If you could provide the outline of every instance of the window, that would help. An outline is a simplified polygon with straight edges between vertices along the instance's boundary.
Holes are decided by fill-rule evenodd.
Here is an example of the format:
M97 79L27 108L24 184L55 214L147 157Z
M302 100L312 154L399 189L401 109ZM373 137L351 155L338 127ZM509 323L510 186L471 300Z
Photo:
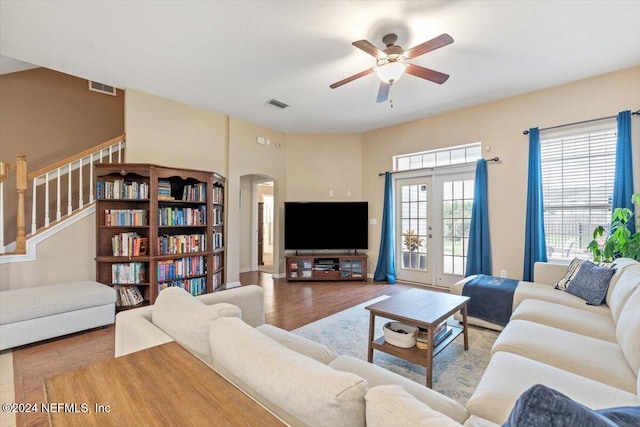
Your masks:
M474 162L481 158L481 143L473 143L471 144L463 145L441 149L408 154L404 155L394 156L394 170L399 171L426 168L455 165Z
M464 276L466 268L466 263L470 226L474 195L474 180L447 180L443 182L443 193L442 197L443 205L442 223L443 237L443 273L448 274Z
M575 257L588 258L590 254L586 248L592 237L593 229L599 225L608 226L610 222L615 162L617 128L614 120L598 127L574 129L570 132L545 132L541 137L541 156L544 214L547 253L548 259L559 260L569 260Z

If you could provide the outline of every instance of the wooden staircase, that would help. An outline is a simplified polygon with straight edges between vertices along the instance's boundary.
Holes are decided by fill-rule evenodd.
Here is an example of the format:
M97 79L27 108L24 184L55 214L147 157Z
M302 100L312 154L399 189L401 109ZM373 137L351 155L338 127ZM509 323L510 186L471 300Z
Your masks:
M57 162L47 167L28 173L27 160L25 154L17 154L15 163L0 162L0 256L0 263L9 255L25 255L28 249L27 241L51 229L94 205L94 191L95 185L93 171L95 163L123 163L126 143L125 135L123 134L77 154ZM5 185L15 182L16 197L5 196ZM27 234L27 211L31 217L30 232ZM13 242L5 245L6 238Z

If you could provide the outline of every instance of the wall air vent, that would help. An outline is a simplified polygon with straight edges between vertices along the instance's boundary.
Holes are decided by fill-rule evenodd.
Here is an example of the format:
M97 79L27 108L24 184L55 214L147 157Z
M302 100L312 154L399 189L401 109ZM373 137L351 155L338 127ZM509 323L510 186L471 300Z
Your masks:
M89 81L89 90L98 92L109 95L116 96L116 88L112 86L107 85L97 82L93 81Z
M281 109L283 109L289 107L289 105L285 103L275 99L272 99L268 101L267 100L266 105L276 108Z

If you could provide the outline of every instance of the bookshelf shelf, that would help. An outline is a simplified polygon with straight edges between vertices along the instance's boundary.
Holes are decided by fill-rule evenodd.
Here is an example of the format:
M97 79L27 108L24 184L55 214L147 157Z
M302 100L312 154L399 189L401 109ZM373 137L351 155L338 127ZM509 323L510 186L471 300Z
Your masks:
M179 286L196 295L218 291L225 288L225 276L224 225L224 194L225 178L213 172L134 163L130 164L99 164L95 166L96 188L96 280L119 291L119 310L129 308L132 302L137 302L136 306L153 304L160 290L169 286Z

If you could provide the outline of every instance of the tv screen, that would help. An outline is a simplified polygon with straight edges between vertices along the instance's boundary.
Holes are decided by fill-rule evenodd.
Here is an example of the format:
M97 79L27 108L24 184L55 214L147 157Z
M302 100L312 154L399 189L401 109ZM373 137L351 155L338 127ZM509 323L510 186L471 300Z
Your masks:
M285 202L284 219L284 227L285 249L289 250L356 249L368 249L368 202Z

